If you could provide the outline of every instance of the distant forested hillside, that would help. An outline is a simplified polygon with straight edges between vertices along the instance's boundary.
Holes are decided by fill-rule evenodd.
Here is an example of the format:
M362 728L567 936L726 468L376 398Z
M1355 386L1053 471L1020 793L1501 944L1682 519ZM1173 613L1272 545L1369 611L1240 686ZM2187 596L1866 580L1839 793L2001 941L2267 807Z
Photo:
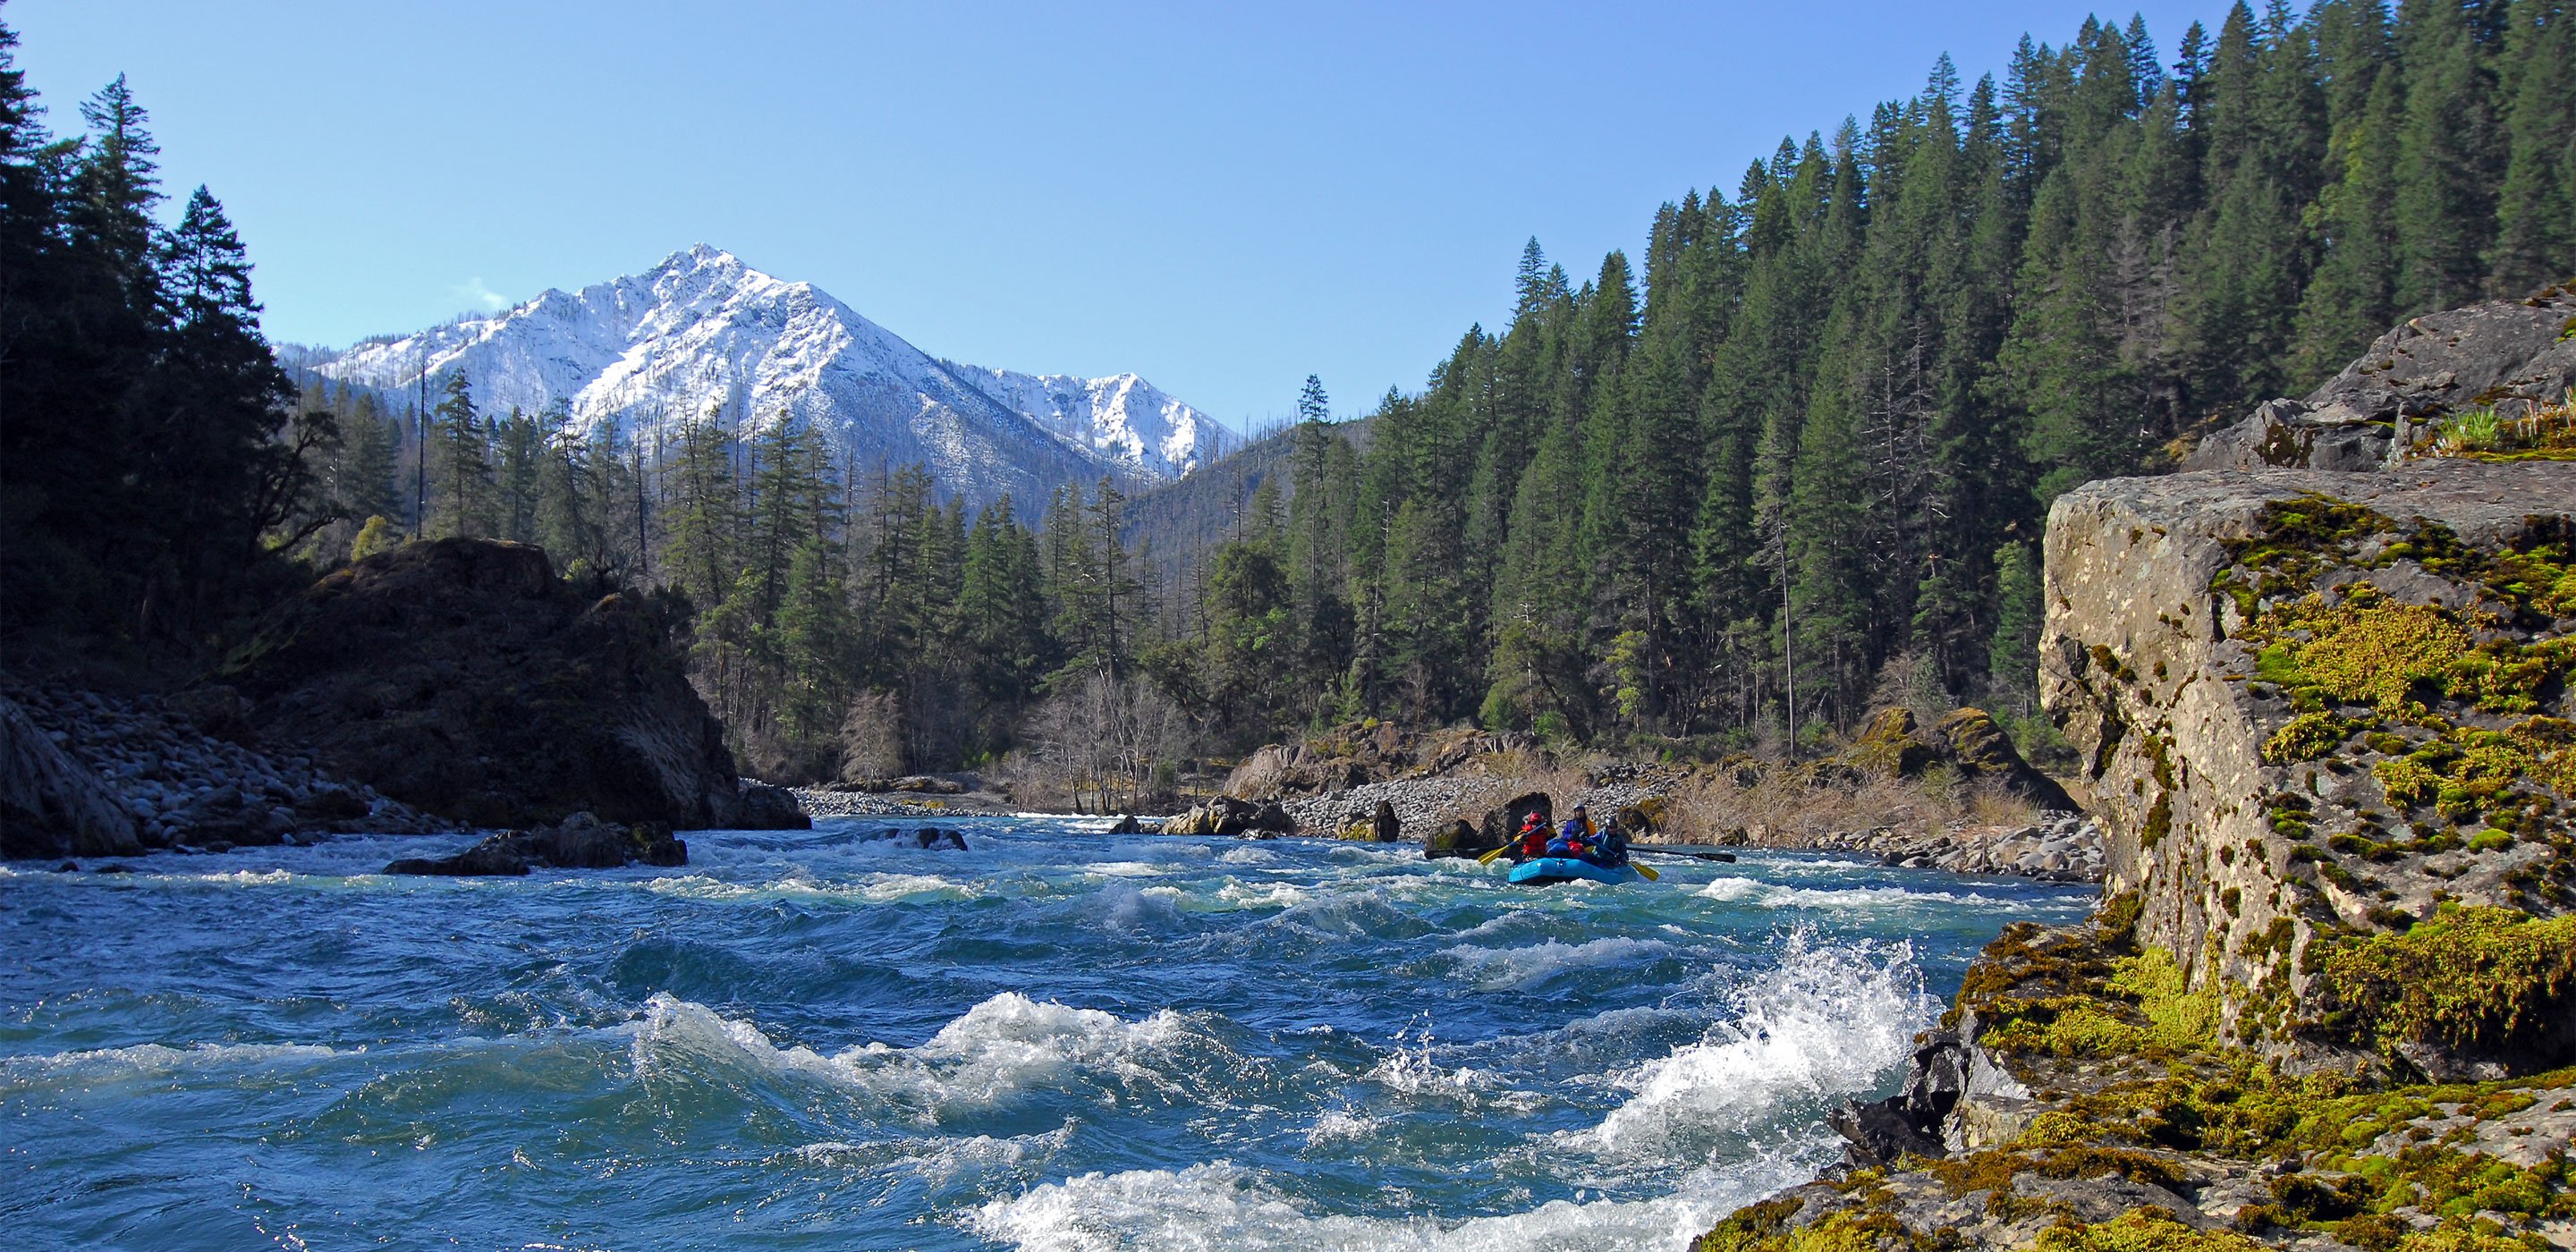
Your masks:
M1845 722L1874 699L1985 698L2027 716L2041 613L2035 541L2049 501L2083 480L2167 466L2166 444L2216 416L2321 383L2396 321L2424 311L2525 291L2576 270L2576 32L2557 0L2404 4L2327 0L2298 17L2283 3L2185 31L2169 66L2141 22L2087 22L2063 48L2023 41L2004 80L1962 85L1945 55L1922 92L1755 161L1729 195L1692 193L1656 213L1640 274L1617 252L1579 285L1531 244L1518 268L1518 301L1500 332L1470 327L1421 393L1384 398L1367 454L1338 465L1324 429L1299 430L1291 517L1220 552L1194 679L1212 721L1244 737L1346 712L1481 722L1585 737L1718 735L1742 741L1797 724Z

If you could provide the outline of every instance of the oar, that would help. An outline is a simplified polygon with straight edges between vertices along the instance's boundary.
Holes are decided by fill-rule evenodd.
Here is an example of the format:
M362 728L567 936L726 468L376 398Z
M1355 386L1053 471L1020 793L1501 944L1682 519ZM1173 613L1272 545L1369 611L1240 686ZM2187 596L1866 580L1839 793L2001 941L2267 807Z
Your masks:
M1507 843L1484 854L1478 858L1477 864L1482 865L1489 864L1506 854L1513 847L1515 843Z
M1660 880L1660 874L1652 867L1633 860L1628 863L1639 872L1646 880L1651 882Z

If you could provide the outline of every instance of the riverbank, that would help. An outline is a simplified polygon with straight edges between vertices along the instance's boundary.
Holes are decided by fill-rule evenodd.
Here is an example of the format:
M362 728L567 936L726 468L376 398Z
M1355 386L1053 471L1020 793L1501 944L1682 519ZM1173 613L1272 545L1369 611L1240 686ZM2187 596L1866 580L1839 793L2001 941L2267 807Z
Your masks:
M82 842L40 845L33 819L13 819L9 851L13 856L129 855L170 848L218 852L239 846L270 845L337 833L436 833L464 827L386 797L368 785L330 773L305 752L263 750L215 732L249 735L237 698L213 692L167 699L149 694L128 698L61 683L16 681L0 687L0 697L37 741L9 745L13 762L60 753L72 772L62 775L89 805ZM37 807L45 802L12 798L12 806Z

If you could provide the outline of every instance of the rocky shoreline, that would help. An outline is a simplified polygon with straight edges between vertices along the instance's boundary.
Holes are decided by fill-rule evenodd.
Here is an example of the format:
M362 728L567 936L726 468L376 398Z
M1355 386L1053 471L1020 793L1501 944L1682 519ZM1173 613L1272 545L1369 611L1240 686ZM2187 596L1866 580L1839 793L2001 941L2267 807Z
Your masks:
M106 801L121 824L93 808L89 833L76 843L39 847L35 820L12 813L8 851L16 855L132 855L163 849L221 852L237 846L272 845L340 833L449 833L467 828L385 796L363 783L333 775L304 753L263 751L209 733L208 726L227 730L235 712L224 702L193 703L147 695L128 699L59 683L17 682L0 689L0 701L17 710L29 728L76 769L75 784Z

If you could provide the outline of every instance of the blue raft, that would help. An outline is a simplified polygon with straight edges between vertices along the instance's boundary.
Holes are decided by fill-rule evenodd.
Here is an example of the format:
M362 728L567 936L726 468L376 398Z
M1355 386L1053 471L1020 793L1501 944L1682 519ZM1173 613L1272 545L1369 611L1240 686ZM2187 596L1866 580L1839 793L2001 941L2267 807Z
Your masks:
M1624 864L1614 867L1602 867L1575 858L1557 857L1542 857L1525 861L1510 869L1508 880L1513 884L1550 885L1579 879L1613 884L1636 881L1642 878L1632 866Z

